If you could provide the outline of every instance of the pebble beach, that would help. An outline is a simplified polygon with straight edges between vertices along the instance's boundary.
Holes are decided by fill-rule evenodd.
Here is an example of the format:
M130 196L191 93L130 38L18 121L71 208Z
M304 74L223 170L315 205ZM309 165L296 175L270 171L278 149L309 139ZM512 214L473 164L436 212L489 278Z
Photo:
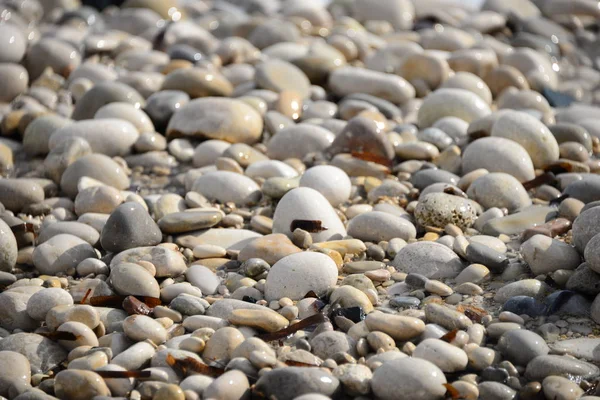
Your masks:
M0 400L369 400L600 400L600 2L596 0L126 0L116 5L98 1L95 8L77 0L0 0Z

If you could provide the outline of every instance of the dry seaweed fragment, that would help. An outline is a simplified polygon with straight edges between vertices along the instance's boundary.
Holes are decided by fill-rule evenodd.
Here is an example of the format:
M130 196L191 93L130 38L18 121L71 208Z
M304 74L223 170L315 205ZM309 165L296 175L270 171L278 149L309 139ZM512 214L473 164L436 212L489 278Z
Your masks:
M191 357L187 357L183 359L174 358L171 354L167 354L166 359L167 364L172 368L179 373L184 376L196 374L200 374L213 377L217 377L223 374L226 371L222 368L214 367L206 365Z
M291 222L290 227L291 232L298 228L310 233L315 233L323 231L329 228L322 226L322 221L318 220L308 220L296 219Z
M306 318L302 320L295 324L289 326L276 332L260 335L256 336L266 342L279 340L287 337L302 329L306 328L310 326L325 322L326 318L323 314L319 313Z

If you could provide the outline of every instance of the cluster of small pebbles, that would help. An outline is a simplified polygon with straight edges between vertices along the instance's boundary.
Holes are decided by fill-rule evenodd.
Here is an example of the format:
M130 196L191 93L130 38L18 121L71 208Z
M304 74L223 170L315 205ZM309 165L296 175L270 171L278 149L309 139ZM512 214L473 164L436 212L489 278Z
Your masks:
M600 399L600 138L600 4L598 0L227 0L130 0L98 10L74 0L0 0L0 399L35 400L364 399L397 400L543 400Z

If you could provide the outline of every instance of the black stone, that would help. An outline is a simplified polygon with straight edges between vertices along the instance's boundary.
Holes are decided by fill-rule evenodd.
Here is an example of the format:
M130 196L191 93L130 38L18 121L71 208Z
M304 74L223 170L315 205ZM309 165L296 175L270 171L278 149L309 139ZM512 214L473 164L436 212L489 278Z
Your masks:
M466 249L466 257L469 262L482 264L489 268L493 273L502 273L509 264L508 258L503 254L485 245L478 243L471 243Z

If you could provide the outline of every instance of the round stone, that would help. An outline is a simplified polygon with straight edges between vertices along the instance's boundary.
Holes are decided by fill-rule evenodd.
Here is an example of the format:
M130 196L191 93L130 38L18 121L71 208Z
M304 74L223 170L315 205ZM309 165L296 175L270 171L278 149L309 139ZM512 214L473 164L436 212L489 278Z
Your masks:
M11 351L0 351L0 396L10 397L9 393L12 386L19 389L23 386L29 386L31 382L31 373L29 360L23 355L17 352Z
M537 334L528 330L520 329L518 330L512 330L503 334L498 342L498 347L503 356L515 364L525 366L536 357L548 354L549 352L549 348L544 339Z
M149 317L144 315L132 315L123 320L123 331L129 338L135 341L151 340L154 344L159 345L163 343L167 340L167 332L162 324Z
M495 208L506 208L511 213L531 205L531 200L527 192L521 183L514 177L506 173L490 173L477 178L469 187L467 191L467 195L486 209Z
M260 189L256 183L252 179L240 174L228 171L214 171L201 176L196 179L192 187L192 191L198 192L210 200L215 200L221 203L232 202L239 206L248 205L258 202L261 196Z
M331 258L324 254L313 252L301 252L284 257L272 266L267 276L265 294L268 301L280 299L286 297L296 300L302 299L308 292L313 291L318 295L324 293L336 283L338 272L336 264Z
M21 61L25 53L27 46L27 41L21 30L15 25L8 23L0 25L0 47L3 51L0 51L0 63L17 63Z
M17 213L24 207L42 202L44 200L45 196L43 188L34 180L10 178L0 179L0 203L3 204L6 209Z
M122 190L128 188L130 183L128 178L123 168L109 157L102 154L89 154L78 159L67 167L60 180L61 189L70 197L74 199L78 192L78 186L79 180L83 177L88 177Z
M527 152L520 144L508 139L497 137L487 137L476 140L468 145L464 152L462 168L464 174L483 168L491 172L502 172L511 175L521 182L529 181L535 177L534 168L531 158Z
M154 126L148 115L143 111L129 103L123 102L115 102L103 106L98 110L94 116L94 119L118 119L127 121L134 125L139 133L153 132L155 131Z
M133 295L154 297L156 298L160 297L160 289L156 280L148 270L140 265L131 263L124 262L111 267L111 271L109 279L117 293L124 295Z
M142 96L132 87L120 82L112 81L104 81L96 84L81 97L77 102L72 117L75 120L83 120L92 119L98 110L105 105L114 102L125 102L133 105L134 107L139 108L143 106L145 102Z
M284 160L290 158L297 158L302 159L306 154L323 151L329 147L334 140L335 136L332 132L319 126L307 123L300 124L285 128L279 131L276 135L271 138L267 144L267 154L271 159Z
M53 307L61 305L73 305L73 299L69 293L63 289L59 288L45 288L33 294L27 304L27 312L30 317L38 321L45 321L46 315Z
M520 250L524 261L528 264L535 275L546 274L560 269L567 270L574 270L581 264L581 257L574 247L564 242L544 235L538 234L523 243Z
M96 253L90 244L76 236L68 234L59 234L51 238L34 249L32 256L33 264L40 273L50 275L54 275L75 269L80 262L89 258L97 258Z
M503 114L494 124L492 128L491 136L496 137L500 137L512 140L520 144L529 154L535 168L541 168L559 159L559 148L556 140L550 131L544 124L534 117L524 112L511 111Z
M290 63L282 60L273 59L257 65L255 79L258 87L279 93L288 90L294 91L300 95L301 99L309 97L310 82L302 70Z
M413 352L412 356L416 358L420 358L431 362L445 372L456 372L464 370L468 363L468 358L466 353L460 348L442 340L430 338L419 343Z
M480 97L474 93L461 89L439 89L427 96L424 100L418 112L418 124L420 128L426 128L431 126L436 123L439 119L446 117L456 117L470 123L475 120L489 115L491 112L489 105Z
M428 400L434 398L441 398L444 394L446 389L444 385L446 381L444 374L437 366L428 361L416 358L407 357L388 361L375 370L371 384L372 390L377 397L386 400L409 400Z
M110 396L111 392L101 376L92 371L78 370L72 370L70 369L59 372L54 379L54 387L57 397L72 400L83 400L90 399L97 396Z
M347 174L342 170L336 167L324 165L310 168L302 175L299 185L302 187L309 187L321 193L330 203L334 207L348 200L351 190L351 183Z
M0 64L0 102L10 102L18 96L26 91L29 81L29 76L27 70L18 64L7 63L5 64Z
M9 226L4 221L0 219L0 271L9 272L13 269L17 262L18 256L18 248L16 239L14 234Z

